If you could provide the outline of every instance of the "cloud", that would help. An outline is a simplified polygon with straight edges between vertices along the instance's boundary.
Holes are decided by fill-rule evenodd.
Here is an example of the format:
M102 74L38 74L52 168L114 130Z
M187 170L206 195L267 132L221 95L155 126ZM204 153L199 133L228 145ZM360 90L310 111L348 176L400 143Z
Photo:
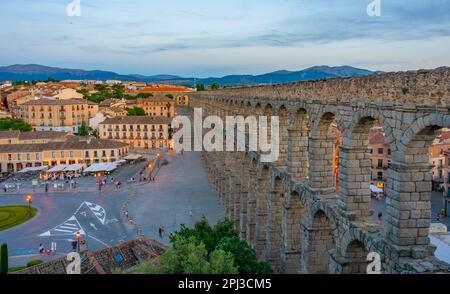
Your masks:
M351 62L371 65L382 62L389 67L420 67L438 63L440 57L442 65L448 65L450 57L442 53L440 48L428 46L428 42L438 42L443 46L450 47L450 0L382 0L382 17L369 17L366 13L366 6L372 0L273 0L261 1L253 0L241 1L237 0L217 1L195 0L191 1L173 0L167 1L145 0L82 0L82 16L70 18L65 13L65 7L71 0L18 0L2 3L0 14L0 26L9 29L0 31L0 39L9 41L0 47L0 61L8 63L20 63L24 60L44 61L55 65L78 61L80 65L98 62L98 67L118 68L133 72L144 70L154 72L160 70L178 73L200 72L207 75L211 74L247 71L259 71L276 66L280 69L289 65L310 65L317 60L326 60L340 64ZM415 48L427 48L426 54ZM378 51L373 52L374 45Z

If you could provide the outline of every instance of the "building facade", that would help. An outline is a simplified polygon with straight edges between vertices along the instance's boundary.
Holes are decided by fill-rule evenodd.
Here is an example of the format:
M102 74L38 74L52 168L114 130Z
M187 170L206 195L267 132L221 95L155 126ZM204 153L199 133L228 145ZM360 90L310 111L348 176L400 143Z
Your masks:
M148 116L127 116L125 117L119 117L109 118L99 124L99 134L100 138L114 140L128 144L135 148L154 149L165 149L163 148L173 149L173 144L171 134L171 118L159 116L154 117Z
M391 150L389 146L389 143L384 134L382 128L376 127L370 130L369 144L371 155L371 180L372 184L381 189L385 190L385 188L387 177L387 173L389 164L392 159Z
M78 129L81 125L89 125L89 119L93 117L98 111L98 104L92 102L84 99L74 99L58 100L42 98L37 100L29 101L19 106L21 110L21 118L23 119L32 126L34 130L41 131L59 131L77 133Z
M52 139L45 143L41 140L34 143L28 140L22 141L12 141L11 143L3 144L4 140L0 143L0 173L12 173L17 172L26 167L54 166L61 164L84 164L89 165L93 163L106 162L114 162L121 159L126 156L129 150L129 146L123 143L110 140L106 140L89 137L84 137L66 136L68 137L57 139ZM15 139L15 136L10 139Z
M129 101L127 107L138 107L144 109L147 116L151 116L156 117L156 116L167 117L171 118L175 116L175 101L165 96L157 96L149 98L138 98L135 100Z

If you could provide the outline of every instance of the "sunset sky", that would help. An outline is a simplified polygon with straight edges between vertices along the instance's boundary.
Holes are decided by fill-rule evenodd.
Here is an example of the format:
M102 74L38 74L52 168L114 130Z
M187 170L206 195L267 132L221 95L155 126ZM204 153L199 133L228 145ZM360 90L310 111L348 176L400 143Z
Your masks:
M214 1L192 0L188 1L174 0L161 1L149 0L81 0L81 16L67 16L66 7L73 0L15 0L0 2L0 65L37 63L43 65L74 68L110 70L126 74L171 74L202 77L236 74L258 74L282 69L298 70L315 65L348 65L375 70L390 71L450 66L450 0L381 0L381 17L368 17L366 10L369 0L240 0Z

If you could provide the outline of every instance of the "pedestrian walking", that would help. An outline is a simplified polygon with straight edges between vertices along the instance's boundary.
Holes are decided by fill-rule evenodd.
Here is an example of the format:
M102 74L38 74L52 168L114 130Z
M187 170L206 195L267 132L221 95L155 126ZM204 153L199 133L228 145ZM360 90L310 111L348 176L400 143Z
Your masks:
M381 221L382 221L382 216L384 215L380 212L378 215L378 220Z
M437 214L437 221L440 221L441 217L441 213L439 211Z
M162 229L163 228L159 227L159 237L162 238Z
M165 236L165 228L163 225L161 229L162 229L162 235Z
M39 245L39 252L40 254L44 253L44 247L42 243Z

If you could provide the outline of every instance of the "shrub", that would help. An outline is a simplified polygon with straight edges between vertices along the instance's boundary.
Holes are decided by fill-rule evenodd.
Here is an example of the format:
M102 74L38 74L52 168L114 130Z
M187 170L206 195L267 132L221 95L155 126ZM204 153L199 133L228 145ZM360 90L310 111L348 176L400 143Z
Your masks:
M28 267L34 266L40 264L44 262L41 260L32 260L30 261L25 265Z

